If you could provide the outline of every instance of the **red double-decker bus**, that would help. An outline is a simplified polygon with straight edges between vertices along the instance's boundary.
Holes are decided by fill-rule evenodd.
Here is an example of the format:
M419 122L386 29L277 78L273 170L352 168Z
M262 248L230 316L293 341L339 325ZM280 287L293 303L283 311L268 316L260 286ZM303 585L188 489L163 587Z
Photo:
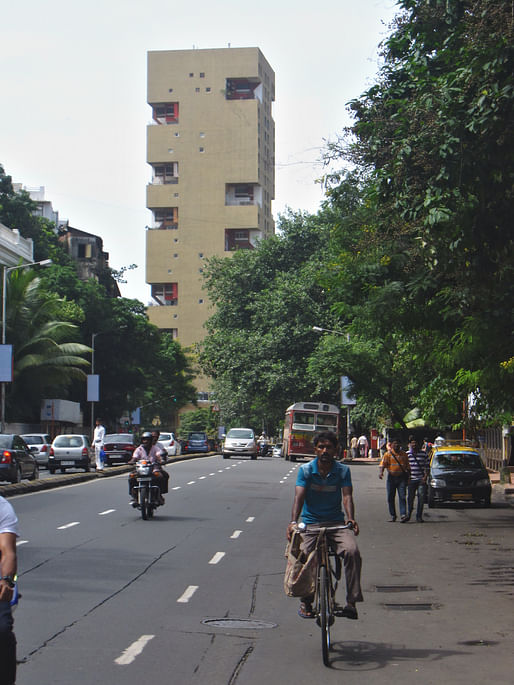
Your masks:
M313 439L316 434L325 431L331 431L339 435L340 410L336 405L313 402L297 402L286 409L283 437L282 455L286 460L295 461L299 457L315 457Z

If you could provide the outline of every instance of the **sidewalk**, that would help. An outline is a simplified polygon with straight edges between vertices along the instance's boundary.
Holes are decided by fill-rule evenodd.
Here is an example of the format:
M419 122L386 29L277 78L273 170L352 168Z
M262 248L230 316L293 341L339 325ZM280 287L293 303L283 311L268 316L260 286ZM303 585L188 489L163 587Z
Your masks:
M509 484L501 483L500 480L500 473L497 471L488 470L491 482L493 494L496 500L503 501L514 507L514 483ZM342 462L350 466L354 465L357 466L365 465L378 467L381 458L357 458L355 459L343 459Z

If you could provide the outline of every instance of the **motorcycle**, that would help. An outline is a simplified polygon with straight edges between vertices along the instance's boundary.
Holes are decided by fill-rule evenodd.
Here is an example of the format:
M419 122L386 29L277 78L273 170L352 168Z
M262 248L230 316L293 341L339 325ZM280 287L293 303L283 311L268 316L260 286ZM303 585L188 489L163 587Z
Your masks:
M263 457L267 456L269 448L269 447L268 443L264 442L260 442L259 445L259 457Z
M145 459L142 459L136 462L134 478L136 478L136 483L133 488L136 499L135 507L140 509L143 521L153 517L155 509L163 503L163 499L161 495L161 490L159 486L155 484L155 479L163 477L157 465Z

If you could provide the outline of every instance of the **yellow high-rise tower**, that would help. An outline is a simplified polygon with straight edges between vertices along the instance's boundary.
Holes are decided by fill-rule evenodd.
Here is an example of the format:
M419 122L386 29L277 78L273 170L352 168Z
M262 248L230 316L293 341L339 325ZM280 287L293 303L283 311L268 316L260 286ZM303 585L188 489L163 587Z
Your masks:
M148 103L152 109L152 121L147 130L147 160L152 169L152 179L147 188L147 207L152 211L152 221L146 235L146 280L150 284L153 303L148 309L150 321L162 329L169 330L185 347L201 340L205 334L204 323L210 314L206 293L202 288L202 272L206 258L214 255L227 256L236 249L252 249L259 241L275 232L271 203L274 197L274 122L272 116L272 103L274 99L274 72L258 48L227 48L223 49L153 51L148 53Z

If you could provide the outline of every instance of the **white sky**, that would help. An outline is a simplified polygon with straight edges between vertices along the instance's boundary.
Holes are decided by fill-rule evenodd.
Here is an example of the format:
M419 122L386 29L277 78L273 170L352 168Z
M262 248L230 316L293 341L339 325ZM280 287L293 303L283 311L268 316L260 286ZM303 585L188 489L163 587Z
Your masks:
M149 288L145 283L145 226L150 224L150 214L145 207L145 189L151 175L145 160L146 126L152 115L146 101L146 52L152 50L259 46L277 76L274 115L276 130L276 189L273 210L275 217L286 207L316 212L323 194L315 181L321 174L320 154L324 139L333 138L349 121L344 104L360 95L372 82L378 68L377 49L397 8L393 0L257 0L253 3L234 0L90 0L26 0L2 4L0 30L2 65L0 80L0 162L13 180L29 187L45 186L45 197L73 227L101 236L113 269L136 262L139 268L127 274L128 285L121 285L122 295L149 302Z

